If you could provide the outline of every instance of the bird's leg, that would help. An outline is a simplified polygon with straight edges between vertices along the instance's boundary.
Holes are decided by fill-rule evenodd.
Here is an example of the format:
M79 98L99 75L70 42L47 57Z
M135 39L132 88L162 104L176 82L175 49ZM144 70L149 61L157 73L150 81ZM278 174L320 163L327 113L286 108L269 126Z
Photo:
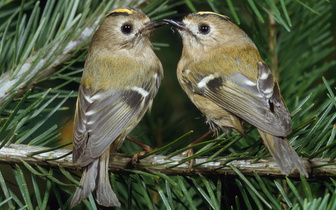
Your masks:
M204 134L199 138L193 142L188 145L188 146L192 146L202 141L208 136L213 133L214 133L214 130L209 130L208 132ZM189 157L193 155L194 154L193 149L194 148L189 148L191 149L186 150L180 154L183 155L181 156ZM195 161L194 159L190 160L189 161L189 165L188 170L191 170L193 165Z
M188 145L189 146L187 147L192 146L202 141L208 136L213 133L214 133L214 130L209 130L209 131L193 142ZM183 156L189 157L193 155L193 153L194 155L193 148L189 148L191 149L186 150L182 153L180 154Z
M149 146L134 139L129 136L128 136L125 138L140 146L143 150L133 155L132 160L132 164L138 162L140 156L142 156L152 151L152 148Z

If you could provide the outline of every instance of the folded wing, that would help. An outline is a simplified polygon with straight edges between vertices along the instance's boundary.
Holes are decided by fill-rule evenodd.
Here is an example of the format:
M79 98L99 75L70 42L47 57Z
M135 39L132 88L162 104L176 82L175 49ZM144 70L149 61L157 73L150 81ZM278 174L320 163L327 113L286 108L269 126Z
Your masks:
M258 79L256 83L244 75L237 72L229 76L210 70L206 71L202 71L199 69L188 69L183 75L183 79L190 90L209 99L228 111L232 113L260 129L273 135L284 137L291 132L290 119L290 115L286 106L281 96L278 84L275 80L266 64L259 62L258 65ZM200 72L212 72L205 74Z
M148 109L151 107L152 101L157 92L161 79L159 74L143 82L143 84L139 86L128 86L122 90L117 90L111 89L106 91L102 90L94 92L82 85L80 86L76 112L74 122L74 128L73 143L74 147L73 156L73 162L79 162L83 166L85 166L92 162L92 160L99 157L111 144L114 140L120 136L123 138L127 135L140 120Z

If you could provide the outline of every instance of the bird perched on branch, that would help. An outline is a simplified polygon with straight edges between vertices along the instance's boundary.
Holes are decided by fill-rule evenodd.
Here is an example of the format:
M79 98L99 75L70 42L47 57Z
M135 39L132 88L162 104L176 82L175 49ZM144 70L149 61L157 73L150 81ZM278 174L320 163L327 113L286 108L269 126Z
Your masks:
M277 162L283 174L288 175L297 168L302 175L309 177L305 167L286 137L291 131L290 114L280 92L279 84L261 57L256 46L246 34L226 16L210 12L199 12L187 15L181 22L170 20L164 20L175 27L179 32L183 40L183 51L177 69L177 75L179 83L190 99L205 116L212 129L216 130L228 127L233 129L242 134L244 133L242 125L242 121L248 122L257 128L264 143Z
M154 28L164 24L152 22L142 11L136 9L117 9L107 15L94 35L87 56L79 89L74 122L73 147L73 162L78 163L84 168L80 184L75 193L71 203L71 208L78 204L92 192L98 204L105 206L120 206L120 203L110 185L108 171L109 154L116 151L122 144L127 134L137 125L144 115L151 107L153 99L157 92L163 75L163 71L161 63L153 51L149 39L149 35Z

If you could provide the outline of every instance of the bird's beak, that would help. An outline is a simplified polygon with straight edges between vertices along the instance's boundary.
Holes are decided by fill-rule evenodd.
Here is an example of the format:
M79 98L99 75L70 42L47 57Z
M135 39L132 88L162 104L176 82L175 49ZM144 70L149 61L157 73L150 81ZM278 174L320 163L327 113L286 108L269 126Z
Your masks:
M168 24L165 22L151 22L154 28L162 26Z
M147 23L144 28L142 28L140 32L141 34L145 33L145 34L152 31L153 29L154 31L154 28L162 26L168 23L162 22L155 22L151 21Z
M177 29L181 31L185 31L191 34L193 33L185 26L183 22L177 21L166 19L164 19L164 23L165 22L171 25Z

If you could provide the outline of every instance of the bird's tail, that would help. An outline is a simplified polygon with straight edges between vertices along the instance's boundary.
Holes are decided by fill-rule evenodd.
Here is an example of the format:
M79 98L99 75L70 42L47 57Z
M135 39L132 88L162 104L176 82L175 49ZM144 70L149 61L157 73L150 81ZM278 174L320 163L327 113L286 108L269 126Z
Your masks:
M299 157L288 141L287 138L277 137L270 134L259 129L258 130L259 132L264 142L264 143L272 155L279 166L282 173L288 176L289 174L293 173L296 168L297 168L300 173L301 174L308 178L308 174L303 163L301 161Z
M113 206L120 207L120 204L121 205L117 198L116 194L114 192L111 187L108 173L109 157L109 149L106 149L108 150L104 152L100 158L99 169L98 184L96 190L96 200L98 204L103 206L110 207L115 207Z
M110 207L112 206L116 206L120 207L120 203L111 187L108 174L109 150L108 148L100 157L96 159L85 168L82 175L80 182L81 186L77 187L76 191L71 202L70 207L72 208L77 205L83 200L87 198L91 192L95 190L96 194L95 198L98 204L104 206Z

